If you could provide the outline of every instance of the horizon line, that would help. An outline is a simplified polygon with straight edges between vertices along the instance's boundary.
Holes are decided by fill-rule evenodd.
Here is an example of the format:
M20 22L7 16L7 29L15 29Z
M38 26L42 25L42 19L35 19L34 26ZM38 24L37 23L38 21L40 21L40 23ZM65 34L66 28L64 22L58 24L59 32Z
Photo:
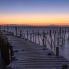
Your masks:
M42 25L34 25L22 24L0 24L0 26L16 26L14 25L19 26L35 26L33 27L41 26L39 27L46 26L64 26L62 27L67 26L69 27L69 24L64 25L66 24L61 25L63 24L54 24Z

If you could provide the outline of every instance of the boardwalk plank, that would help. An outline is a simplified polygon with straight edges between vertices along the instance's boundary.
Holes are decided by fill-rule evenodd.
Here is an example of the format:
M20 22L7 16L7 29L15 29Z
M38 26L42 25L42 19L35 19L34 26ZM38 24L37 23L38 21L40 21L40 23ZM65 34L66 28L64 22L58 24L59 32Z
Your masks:
M42 49L43 47L34 43L30 42L31 41L26 40L11 36L7 36L8 38L9 43L13 46L15 56L17 60L12 62L9 66L14 69L61 69L62 65L65 64L69 66L69 62L64 58L60 56L61 57L57 57L53 54L54 53L47 49L45 50ZM51 53L53 55L48 55L48 53Z

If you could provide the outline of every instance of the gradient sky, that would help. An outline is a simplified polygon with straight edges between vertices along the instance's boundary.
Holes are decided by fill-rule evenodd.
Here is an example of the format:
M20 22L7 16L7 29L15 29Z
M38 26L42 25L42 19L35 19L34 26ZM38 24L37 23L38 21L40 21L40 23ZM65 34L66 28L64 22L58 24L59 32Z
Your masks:
M0 24L20 24L35 25L47 25L54 24L57 25L55 24L61 25L65 25L63 24L68 25L69 25L69 0L0 0Z

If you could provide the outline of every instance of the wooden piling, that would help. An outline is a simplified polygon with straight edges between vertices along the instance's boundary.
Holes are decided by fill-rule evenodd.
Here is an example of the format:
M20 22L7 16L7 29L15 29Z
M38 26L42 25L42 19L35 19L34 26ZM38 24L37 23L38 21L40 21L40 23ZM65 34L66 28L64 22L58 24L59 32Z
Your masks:
M40 40L39 37L40 39L40 34L38 30L38 41L40 46Z
M32 36L30 32L30 40L30 42L32 38L31 37Z
M33 33L33 43L34 41L34 30L32 31Z
M17 26L15 26L15 27L16 37L17 35Z
M54 50L55 52L56 44L56 31L54 31Z
M28 29L27 31L27 40L28 38Z
M56 40L57 42L56 52L56 56L59 56L59 34Z
M52 30L50 30L49 33L51 40L51 46L50 44L51 49L51 51L53 46L52 45Z
M59 47L56 47L56 56L59 56Z
M62 67L62 69L68 69L68 66L65 64L63 64Z
M22 30L20 30L20 37L22 37Z
M36 44L36 33L35 31L34 37L34 41Z
M22 35L23 33L23 39L25 39L25 33L23 31Z
M47 49L46 48L45 41L45 32L43 30L43 50Z
M7 33L8 31L9 29L7 24L7 26Z

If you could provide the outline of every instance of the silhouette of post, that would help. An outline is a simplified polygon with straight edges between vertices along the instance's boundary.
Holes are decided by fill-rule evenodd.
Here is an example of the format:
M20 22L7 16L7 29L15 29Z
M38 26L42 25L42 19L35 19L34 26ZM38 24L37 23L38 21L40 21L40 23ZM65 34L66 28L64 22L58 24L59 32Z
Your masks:
M0 27L0 30L2 30L2 24Z
M0 32L1 30L1 24L0 26Z
M60 26L59 31L59 35L61 38L62 29Z
M56 45L55 47L56 43L56 31L54 31L54 51L56 47Z
M52 45L52 30L50 30L49 33L51 40L51 46L50 44L51 50L53 46Z
M17 26L15 26L15 27L16 37L17 35Z
M58 33L57 34L57 43L56 52L56 56L59 56L59 50L60 42L61 32L61 28L60 28Z
M56 47L56 56L59 56L59 47Z
M34 41L36 44L36 33L35 31L34 37Z
M9 44L8 40L5 35L1 32L0 33L0 43L1 41L0 45L1 55L3 62L5 66L9 65L11 61L10 58L11 60L13 55L14 57L13 49L11 45ZM10 50L10 54L9 52ZM3 37L3 35L4 35L4 36ZM3 69L4 69L4 68L3 67Z
M20 30L20 37L22 37L22 30Z
M45 32L43 32L43 50L47 49L46 48L45 41Z
M27 31L27 40L28 38L28 29Z
M7 24L7 31L8 33L8 29L9 29Z
M38 30L38 41L40 45L40 39L39 38L40 34Z
M32 36L30 32L30 42L32 38L31 39Z
M3 26L3 30L5 31L5 26Z
M66 32L66 28L64 31L64 35L63 44L64 46L65 41L65 37L67 30Z
M34 30L32 31L33 33L32 32L33 35L33 43L34 41Z
M68 69L68 66L66 65L62 65L62 69Z
M25 39L25 35L24 30L22 34L23 34L23 39Z

